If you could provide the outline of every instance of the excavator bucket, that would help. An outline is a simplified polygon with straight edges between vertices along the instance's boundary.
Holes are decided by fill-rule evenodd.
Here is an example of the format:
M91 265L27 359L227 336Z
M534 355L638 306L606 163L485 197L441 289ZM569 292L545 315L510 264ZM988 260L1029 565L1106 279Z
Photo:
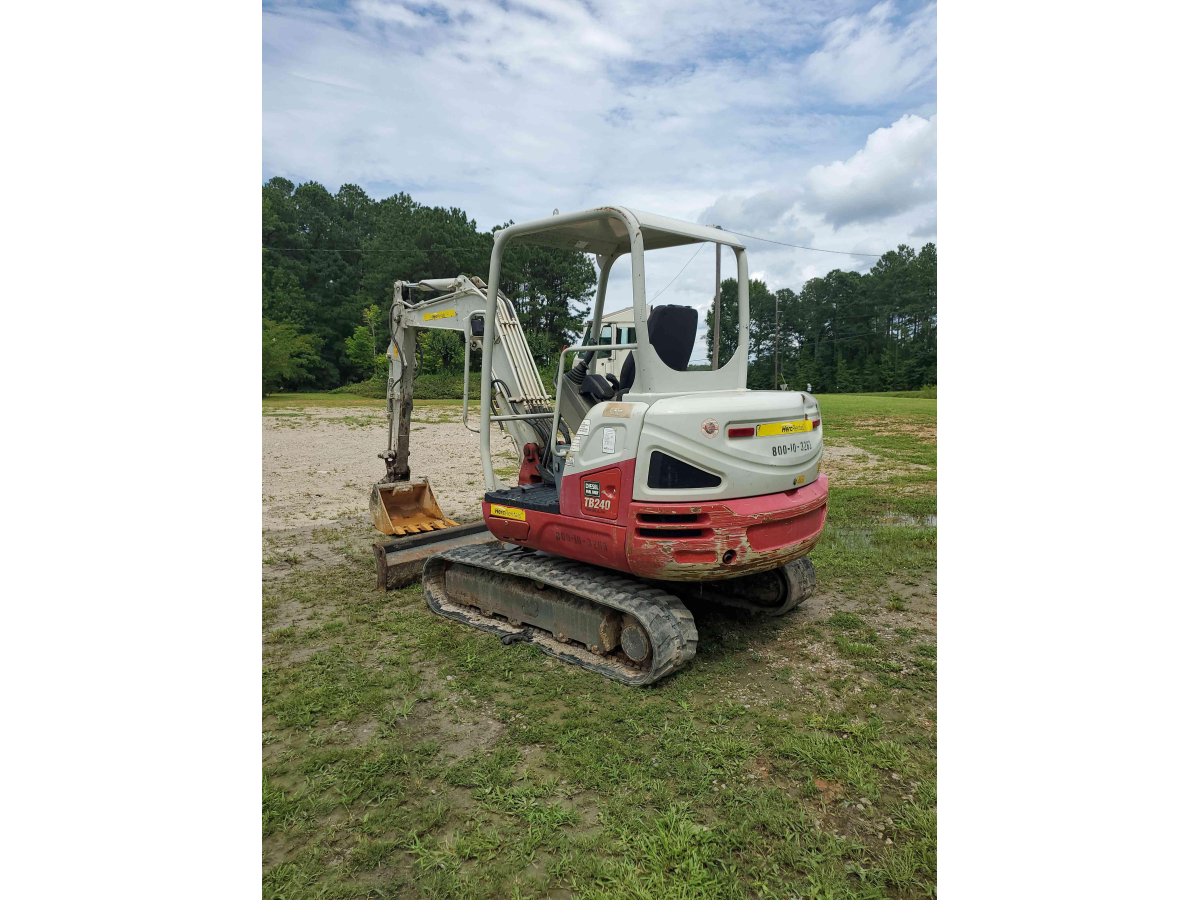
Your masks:
M444 515L426 478L413 481L377 484L373 486L370 498L370 510L374 525L381 533L401 535L441 530L458 524Z

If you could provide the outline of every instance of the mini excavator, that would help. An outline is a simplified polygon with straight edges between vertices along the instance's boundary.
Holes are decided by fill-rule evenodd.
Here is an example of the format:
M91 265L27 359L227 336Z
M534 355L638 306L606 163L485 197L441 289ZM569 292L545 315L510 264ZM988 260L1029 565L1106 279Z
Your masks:
M464 352L463 423L478 432L485 489L481 515L495 541L432 551L423 565L423 587L432 612L505 639L527 640L557 659L630 685L650 685L684 666L695 655L698 631L685 601L701 599L780 616L810 597L817 581L809 555L821 535L827 511L828 481L819 471L823 450L820 405L807 392L747 390L749 285L746 249L730 232L611 205L509 226L495 232L488 280L467 276L396 283L390 325L386 475L371 491L373 523L385 534L420 534L455 526L442 512L427 480L411 477L408 460L417 329L459 330L482 357L479 428L467 420L471 352ZM522 243L593 253L599 269L595 310L585 340L560 352L553 399L547 395L512 302L498 289L505 249ZM694 307L675 305L646 306L644 256L647 251L707 242L732 249L737 264L737 349L726 363L711 370L688 369L699 321ZM633 340L617 344L599 343L609 274L616 259L631 255ZM492 422L512 441L521 463L516 487L500 485L492 466ZM596 374L596 352L628 350L619 376Z

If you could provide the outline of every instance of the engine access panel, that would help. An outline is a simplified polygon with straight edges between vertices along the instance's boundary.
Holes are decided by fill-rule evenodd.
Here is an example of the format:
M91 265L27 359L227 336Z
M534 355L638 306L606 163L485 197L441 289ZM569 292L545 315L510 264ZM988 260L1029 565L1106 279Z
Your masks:
M580 476L580 512L586 516L615 520L618 515L621 492L622 470L616 466L596 472L588 472Z

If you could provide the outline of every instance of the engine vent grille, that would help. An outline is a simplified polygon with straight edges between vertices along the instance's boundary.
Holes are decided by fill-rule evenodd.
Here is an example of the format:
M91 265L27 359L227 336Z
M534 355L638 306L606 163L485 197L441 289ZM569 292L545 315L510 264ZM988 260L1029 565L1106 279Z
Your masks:
M636 533L639 537L657 539L682 538L698 538L711 536L711 529L703 528L639 528Z
M701 521L700 514L692 513L659 513L639 512L637 515L638 521L644 523L696 523Z
M650 489L677 489L710 488L719 486L721 482L720 478L674 457L656 450L651 453L647 485Z

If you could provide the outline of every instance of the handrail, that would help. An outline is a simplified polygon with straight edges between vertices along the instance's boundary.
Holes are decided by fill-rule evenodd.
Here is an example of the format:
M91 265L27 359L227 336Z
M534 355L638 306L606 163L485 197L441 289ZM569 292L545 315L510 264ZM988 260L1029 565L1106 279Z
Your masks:
M606 349L611 350L635 350L639 347L637 343L630 344L610 344L578 345L563 348L560 355L556 380L556 389L555 406L551 431L551 452L557 457L562 458L566 456L569 451L559 452L556 440L559 425L561 400L564 386L563 381L565 357L567 353Z
M471 349L470 322L472 316L468 316L464 350L464 379L463 402L463 423L467 430L473 433L479 433L480 429L472 428L468 421L469 370Z

